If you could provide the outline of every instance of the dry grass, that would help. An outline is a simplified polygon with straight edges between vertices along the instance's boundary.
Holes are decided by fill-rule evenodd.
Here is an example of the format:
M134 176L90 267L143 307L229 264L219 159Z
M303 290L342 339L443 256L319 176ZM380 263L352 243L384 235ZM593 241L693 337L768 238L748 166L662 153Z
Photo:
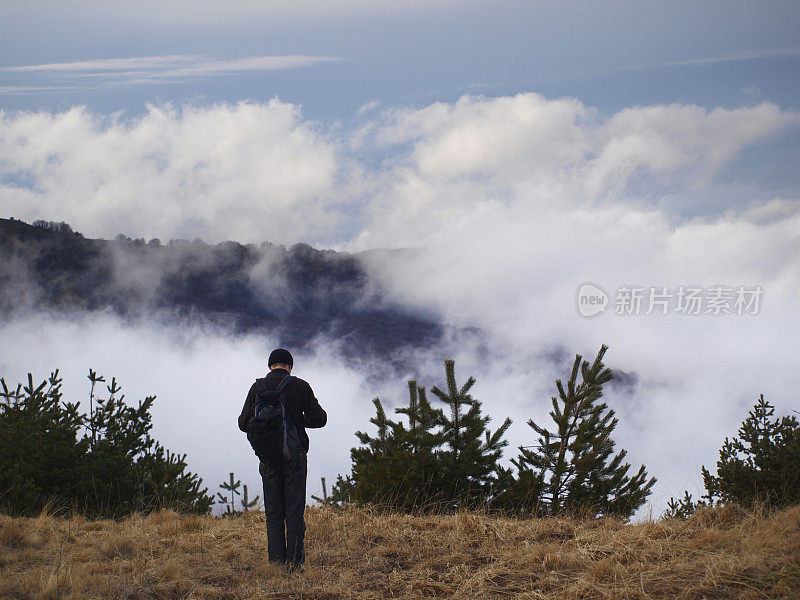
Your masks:
M751 514L731 507L700 512L686 521L658 521L626 526L614 520L576 521L564 519L514 520L467 512L449 516L382 515L365 510L308 509L307 566L305 573L289 575L265 560L265 524L263 514L253 513L229 520L162 512L118 522L42 516L37 519L14 519L0 515L0 597L25 599L92 598L317 599L428 598L619 599L725 599L800 598L800 506L771 515Z

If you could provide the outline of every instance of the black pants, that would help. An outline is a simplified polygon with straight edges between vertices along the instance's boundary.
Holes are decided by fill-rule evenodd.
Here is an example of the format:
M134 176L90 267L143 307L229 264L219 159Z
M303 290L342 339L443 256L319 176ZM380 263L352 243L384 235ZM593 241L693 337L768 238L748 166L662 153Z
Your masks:
M274 469L267 466L262 467L263 492L267 525L268 556L270 561L286 563L291 566L298 566L304 563L304 539L305 531L304 512L306 499L307 457L303 453L291 464L286 464L281 468Z

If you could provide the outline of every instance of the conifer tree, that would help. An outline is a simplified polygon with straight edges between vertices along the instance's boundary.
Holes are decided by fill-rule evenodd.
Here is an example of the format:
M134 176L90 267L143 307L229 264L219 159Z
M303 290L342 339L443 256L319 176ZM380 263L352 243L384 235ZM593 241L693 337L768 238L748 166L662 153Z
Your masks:
M185 454L178 454L165 448L159 442L155 441L135 462L135 477L138 483L135 501L138 510L147 512L161 508L171 508L179 512L207 513L214 500L206 494L208 488L202 488L202 479L196 474L189 472Z
M394 430L399 447L403 449L402 457L406 457L409 462L403 478L399 483L399 497L403 499L403 507L409 510L426 510L434 507L435 503L441 500L441 480L439 450L444 440L444 434L439 428L444 418L441 410L433 408L427 398L426 387L418 386L416 380L409 380L408 384L409 394L409 403L407 407L396 408L395 412L407 416L409 423L408 430L401 425Z
M351 473L344 476L339 474L332 487L330 495L326 498L321 499L317 497L312 497L318 502L334 507L343 506L353 503L357 503L358 499L356 495L356 485Z
M391 504L396 500L398 492L398 482L402 475L396 471L407 463L407 457L398 456L401 452L394 434L401 426L387 417L380 399L376 397L372 400L377 414L369 420L377 429L377 436L371 437L367 432L357 431L356 435L362 445L351 449L352 469L352 478L354 485L355 501L361 503Z
M667 503L667 507L663 515L664 519L679 519L684 520L694 513L698 508L709 505L702 500L695 502L688 491L684 491L684 497L676 499L671 497Z
M87 486L83 509L87 514L100 515L128 514L133 511L149 511L167 507L183 512L208 512L213 501L201 487L202 481L198 476L187 471L186 455L173 454L149 435L152 425L151 409L156 397L149 396L135 406L128 405L117 379L113 378L107 387L108 398L94 397L95 408L91 417L93 441L86 456L84 467ZM95 381L103 381L102 377L97 377Z
M231 516L237 513L235 506L235 496L241 495L241 491L239 489L241 486L241 480L235 480L234 474L232 471L229 475L229 481L220 483L219 487L223 490L230 493L230 498L229 498L221 492L216 493L221 503L225 505L225 510L223 514L226 516Z
M374 438L365 432L357 431L356 435L363 446L351 449L351 457L353 462L352 477L356 501L360 503L369 503L387 507L405 507L408 501L414 473L412 448L407 444L407 434L402 423L389 419L379 398L374 398L373 402L377 414L369 420L377 428L377 434Z
M533 469L541 479L542 490L539 502L540 510L546 514L555 515L568 512L589 516L608 514L630 517L637 508L643 504L655 482L655 478L648 479L643 465L633 477L627 475L631 465L623 462L627 451L622 450L614 456L614 442L610 436L618 423L613 410L601 402L602 386L613 378L611 370L605 367L602 360L607 348L604 344L591 365L577 354L566 388L557 380L558 398L552 397L552 410L549 414L555 425L553 432L530 419L528 423L540 436L534 448L521 447L517 466Z
M542 513L541 506L544 487L544 481L542 475L534 470L528 465L522 463L519 457L510 461L517 470L516 476L513 469L499 465L497 471L497 480L495 486L495 493L491 494L490 501L490 507L503 513L523 517L529 517L538 515Z
M388 418L379 398L372 400L377 414L369 421L378 429L375 436L359 431L355 433L362 445L351 450L352 472L346 477L339 476L330 496L330 504L340 504L345 502L372 503L408 511L447 510L457 507L489 502L499 491L497 485L498 462L503 448L507 443L502 437L512 422L508 418L495 433L487 429L490 418L481 414L481 404L468 393L475 381L472 377L460 389L455 382L454 361L445 361L448 394L436 388L431 391L450 406L450 418L429 402L425 388L413 380L408 382L409 400L407 407L397 408L395 412L408 418L408 426Z
M91 383L89 402L89 413L88 418L90 434L91 434L90 441L90 446L94 444L96 431L94 416L94 407L95 387L98 382L105 382L105 378L101 375L98 376L94 370L90 368L89 373L87 377Z
M256 495L252 500L249 497L248 486L243 484L243 490L242 497L240 501L242 508L242 512L246 512L256 507L259 501L260 495Z
M166 507L185 512L207 513L213 501L201 487L202 479L187 470L186 455L178 455L167 450L149 435L152 426L150 410L156 396L149 397L134 407L127 404L115 379L106 388L109 394L106 399L96 397L94 385L105 380L92 370L91 415L81 414L78 404L62 401L61 380L57 370L44 382L34 386L32 374L28 374L28 384L11 390L1 378L0 407L0 509L11 514L27 515L37 514L48 501L54 501L56 509L73 508L88 516L121 516L136 511L144 512Z
M784 416L773 420L774 408L762 394L739 429L739 438L726 439L720 451L716 475L712 475L706 468L702 466L702 474L707 492L706 497L709 501L735 502L749 507L758 502L764 502L775 508L800 503L800 424L794 416Z
M396 413L408 416L408 429L402 422L389 419L379 398L372 399L377 414L369 420L377 428L377 435L373 436L359 430L356 434L362 446L351 449L352 473L346 477L339 476L333 487L329 500L331 504L341 504L346 502L367 503L409 511L427 509L440 492L437 451L443 440L443 433L436 431L442 420L441 411L433 408L428 401L425 388L417 385L415 381L409 381L409 406L396 409Z
M78 439L78 432L84 422L77 403L62 403L61 379L57 370L46 380L35 386L32 375L28 374L28 384L9 389L4 379L0 379L0 498L0 511L11 515L33 516L50 500L56 508L68 506L71 500L81 496L83 489L81 474L82 463L88 446L88 439Z
M486 427L492 418L481 414L481 403L468 393L476 381L472 376L460 387L456 384L454 359L447 359L445 363L446 392L437 387L432 388L431 392L449 407L449 418L445 415L441 423L446 447L440 452L440 462L443 497L453 501L453 507L490 502L497 489L498 461L507 442L501 438L512 423L508 417L494 433Z

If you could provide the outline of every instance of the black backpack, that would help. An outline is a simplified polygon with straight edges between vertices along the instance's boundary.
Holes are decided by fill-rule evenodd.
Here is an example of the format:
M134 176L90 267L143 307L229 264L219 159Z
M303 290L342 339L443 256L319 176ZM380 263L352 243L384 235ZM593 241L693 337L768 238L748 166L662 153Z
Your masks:
M273 468L277 468L286 463L291 463L302 451L297 429L289 417L286 410L286 388L294 378L287 374L275 390L268 390L265 379L257 379L258 388L253 417L249 421L247 425L247 437L255 453L259 458L261 462Z

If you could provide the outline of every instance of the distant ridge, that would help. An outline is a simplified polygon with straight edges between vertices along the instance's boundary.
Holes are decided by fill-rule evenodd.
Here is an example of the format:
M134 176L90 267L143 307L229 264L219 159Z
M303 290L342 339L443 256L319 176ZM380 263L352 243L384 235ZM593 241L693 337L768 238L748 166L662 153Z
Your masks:
M444 326L385 302L356 255L328 250L317 250L306 244L296 244L288 249L265 242L259 246L228 242L212 245L199 241L174 240L167 244L119 236L114 240L85 238L64 223L38 221L33 225L14 219L0 219L0 313L7 316L31 310L68 314L107 310L128 318L168 317L183 321L212 321L236 332L267 333L278 338L280 344L301 349L320 336L340 342L346 356L375 355L393 362L400 348L430 346L441 340Z

